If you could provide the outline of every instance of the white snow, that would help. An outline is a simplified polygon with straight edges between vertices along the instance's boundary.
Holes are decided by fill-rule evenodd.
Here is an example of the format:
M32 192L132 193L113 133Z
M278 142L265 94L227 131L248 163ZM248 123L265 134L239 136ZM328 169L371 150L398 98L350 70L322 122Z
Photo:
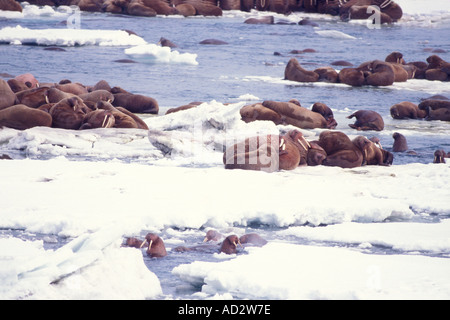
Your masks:
M22 27L19 25L15 27L5 27L0 30L0 42L16 44L31 44L49 46L80 46L87 45L110 46L120 46L137 45L146 44L145 40L140 37L122 30L96 30L71 28L53 29L31 29Z
M402 298L445 299L450 296L448 269L450 249L450 223L445 218L450 214L449 195L450 164L415 164L345 169L320 166L272 173L223 169L222 146L256 133L276 133L279 129L272 123L263 121L246 124L239 120L239 110L246 102L225 105L212 100L188 111L144 119L152 130L101 129L80 131L39 128L20 131L5 128L0 131L2 150L26 153L33 158L53 156L46 160L1 160L0 165L0 196L2 200L0 223L1 228L23 229L27 232L72 237L73 241L55 251L43 249L42 241L25 241L7 237L0 238L2 287L0 293L3 298L54 299L90 298L138 299L163 297L159 278L145 266L140 250L120 247L123 237L146 230L161 232L168 229L195 230L210 228L225 230L233 226L245 227L255 222L283 229L272 233L277 237L262 248L245 248L246 253L230 256L217 255L216 262L195 262L173 268L173 274L192 284L204 283L202 290L192 298L328 299L397 299ZM166 246L173 246L180 243L183 232L167 232ZM378 246L392 249L394 254L386 255L369 254L370 249ZM444 219L438 223L414 222L414 219L432 215ZM290 237L312 241L311 245L289 242ZM66 156L83 158L102 161L69 161ZM307 138L312 139L319 132L305 131ZM330 247L314 246L314 242L331 243Z

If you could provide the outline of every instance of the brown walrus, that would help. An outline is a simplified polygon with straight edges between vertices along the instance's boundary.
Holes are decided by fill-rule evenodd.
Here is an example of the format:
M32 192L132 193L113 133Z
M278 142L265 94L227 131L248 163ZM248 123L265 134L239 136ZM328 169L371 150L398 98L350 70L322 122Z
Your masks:
M287 80L295 81L300 82L317 82L319 79L319 74L313 71L309 71L304 69L300 64L296 58L291 58L288 63L285 69L285 74L284 79Z
M408 150L408 146L406 138L401 134L397 132L396 131L393 135L394 141L392 151L395 152L404 152Z
M234 169L253 170L271 172L277 171L279 168L279 135L263 135L248 138L227 148L223 155L223 162L225 166L225 169Z
M47 127L51 127L52 123L52 117L47 112L29 107L25 105L19 104L0 110L0 127L6 127L15 129L20 130L25 130L33 127L42 126Z
M349 119L356 118L355 124L349 124L350 127L359 130L369 130L382 131L384 128L384 123L383 119L380 114L374 111L368 110L360 110L347 117Z
M247 105L241 108L240 111L241 118L245 123L252 122L258 120L266 120L271 121L278 125L282 123L282 116L278 113L264 106L260 103L254 103L256 104Z
M328 166L337 166L343 168L354 168L362 165L364 159L363 155L366 149L369 145L369 141L362 139L353 141L344 133L337 131L323 131L319 136L318 144L324 149L327 154L327 158L323 161L323 165Z
M86 114L90 112L90 109L84 104L82 99L77 96L73 96L75 97L67 98L62 100L58 103L52 106L49 112L52 117L53 121L52 126L56 128L78 130L80 127Z
M426 113L426 120L433 120L450 121L450 101L446 100L427 99L421 102L418 106L420 110L424 110Z
M110 128L114 126L115 122L114 116L113 116L112 112L106 110L102 110L101 109L93 111L92 111L85 115L81 125L79 129L82 130L86 129L105 128Z
M333 128L325 119L321 114L299 106L293 103L289 102L264 101L262 105L276 112L281 115L282 119L282 123L289 124L293 125L299 128L305 129L324 128Z
M434 154L434 159L433 163L446 163L445 158L447 157L445 151L443 150L436 150Z
M0 110L10 107L16 103L16 96L14 92L11 89L9 85L5 80L1 79L0 80Z
M363 165L376 165L387 166L392 164L394 159L393 154L388 151L383 149L378 145L370 140L362 136L358 136L352 141L355 143L361 145L365 145L368 147L364 148L363 157Z
M421 119L425 118L427 114L425 110L420 110L418 106L418 105L415 104L411 102L405 101L399 103L392 106L391 105L390 112L392 118L397 119Z
M142 242L141 247L148 243L148 246L146 252L148 256L154 258L152 257L159 258L164 257L168 254L167 253L164 242L163 241L159 236L153 233L148 233L145 238L145 242Z
M237 252L237 247L239 244L242 248L242 244L241 244L238 236L236 235L231 235L227 237L226 237L222 244L220 248L220 252L222 253L229 254L236 254Z

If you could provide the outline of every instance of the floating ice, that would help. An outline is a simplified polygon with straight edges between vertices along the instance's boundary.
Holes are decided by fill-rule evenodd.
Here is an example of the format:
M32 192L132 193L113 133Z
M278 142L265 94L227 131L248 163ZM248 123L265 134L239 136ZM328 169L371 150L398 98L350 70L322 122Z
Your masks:
M198 65L198 62L196 60L198 54L184 53L180 53L175 50L172 51L170 47L165 47L154 44L143 44L131 48L125 49L125 54L126 54L139 61L149 63L174 63L179 64Z
M146 44L145 40L140 37L121 30L98 30L76 29L31 29L17 26L15 27L5 27L0 30L0 43L14 43L20 41L21 44L26 45L59 46L82 46L87 45L110 46L120 46L137 45Z
M348 40L352 40L357 38L345 33L335 30L317 30L314 32L320 35L320 36L330 38Z

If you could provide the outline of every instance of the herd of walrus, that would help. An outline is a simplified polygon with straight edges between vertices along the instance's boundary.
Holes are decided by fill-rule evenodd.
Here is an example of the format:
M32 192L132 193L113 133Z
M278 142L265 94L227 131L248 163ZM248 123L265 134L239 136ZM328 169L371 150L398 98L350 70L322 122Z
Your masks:
M280 135L270 135L250 137L224 149L223 162L226 169L262 170L267 171L292 170L300 166L314 166L321 165L353 168L368 165L389 165L393 163L393 154L383 148L376 137L369 138L358 136L352 140L344 132L335 131L337 124L332 111L326 104L318 102L309 109L301 106L298 100L292 99L286 102L268 100L243 106L240 110L241 120L247 123L254 121L271 121L277 125L289 125L305 130L318 128L325 129L316 141L306 141L301 131L295 129ZM24 130L35 127L49 127L73 130L83 130L99 128L131 128L149 130L147 125L138 114L158 114L159 110L158 102L154 98L129 92L119 87L111 87L108 82L102 80L93 85L85 85L65 79L57 83L40 83L32 74L26 73L6 80L0 79L0 127L7 127L19 130ZM390 113L393 119L418 119L450 121L450 100L442 96L434 96L421 102L417 105L408 101L397 103L390 108ZM359 131L381 131L385 128L382 115L370 110L358 110L346 118L350 119L355 118L355 122L348 126ZM404 152L408 150L405 137L395 132L392 152ZM168 110L166 115L197 107L201 102L193 102L189 104ZM449 155L442 150L437 150L433 162L442 164Z
M376 12L380 15L380 23L391 23L397 21L404 15L400 6L392 0L219 0L95 0L27 0L29 4L56 6L78 6L81 11L94 12L105 12L138 16L153 17L157 15L175 15L192 16L196 15L211 16L222 16L224 10L232 10L249 11L254 9L260 11L268 11L283 14L300 11L334 15L339 16L342 20L359 19L367 19ZM0 0L0 10L17 11L21 12L22 8L18 1L12 0Z
M172 249L175 252L198 251L206 252L209 251L227 254L234 254L238 253L238 246L244 248L244 246L254 246L261 247L269 242L256 233L251 233L245 234L239 237L235 234L228 235L226 237L219 232L213 229L207 231L202 244L189 247L183 246L179 246ZM154 233L148 233L143 241L135 237L129 237L125 239L123 246L136 248L140 249L146 246L146 254L151 258L162 258L168 255L163 239Z
M291 58L285 69L285 79L298 82L318 82L341 83L353 86L362 86L366 85L377 86L389 86L397 82L405 82L410 79L424 79L432 81L448 81L450 78L450 63L444 60L437 55L431 55L424 61L405 62L403 54L399 52L392 52L383 60L366 61L357 67L349 67L341 69L338 73L333 67L321 67L312 71L304 69L296 58ZM339 64L348 66L352 65L350 62L340 61Z

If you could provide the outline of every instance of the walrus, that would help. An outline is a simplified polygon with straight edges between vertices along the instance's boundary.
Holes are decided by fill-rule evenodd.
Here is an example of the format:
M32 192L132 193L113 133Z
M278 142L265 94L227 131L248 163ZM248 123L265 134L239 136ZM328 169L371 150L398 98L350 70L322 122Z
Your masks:
M315 141L311 141L310 144L310 148L307 155L307 165L309 166L313 166L322 165L327 156L327 154L323 148Z
M162 15L173 15L178 13L178 11L167 2L166 2L162 0L142 0L143 4L148 7L153 8L156 12L157 14Z
M153 98L138 94L126 93L114 93L114 101L112 102L113 106L122 107L134 113L144 113L157 114L159 111L159 106L157 101Z
M243 245L248 244L258 246L260 247L263 246L269 242L256 233L248 233L250 234L245 234L240 237L239 240L242 246Z
M102 110L98 110L92 111L85 115L83 119L82 124L79 129L82 130L86 129L105 128L109 128L113 127L115 123L115 119L112 113L112 112L106 110Z
M167 253L164 242L163 241L159 236L153 233L148 233L145 238L145 242L142 242L141 247L148 243L148 246L146 252L148 256L154 258L152 257L159 258L164 257L168 254Z
M127 14L134 16L152 17L156 17L157 16L157 12L152 8L145 5L142 0L131 0L127 6L126 8Z
M368 110L359 110L347 117L349 119L356 118L355 124L349 124L350 127L357 130L364 130L362 131L369 130L382 131L384 128L384 123L383 119L380 114L374 111Z
M378 86L388 86L392 85L395 81L395 73L393 68L391 64L380 60L376 60L371 63L371 71L373 72L366 77L366 81L367 85Z
M4 80L0 78L0 110L4 109L5 108L10 107L15 104L16 104L16 95L12 90L8 83Z
M358 68L343 68L338 74L338 82L346 84L352 86L362 86L366 84L365 75L363 71Z
M62 91L54 87L50 88L49 88L46 93L46 101L48 101L48 103L57 103L62 100L68 98L70 98L76 96L76 95Z
M78 95L84 102L91 102L96 103L99 101L106 101L113 102L115 97L112 93L106 90L101 89Z
M16 79L12 78L12 79L7 80L7 82L12 91L15 93L26 90L30 89L31 88L24 83Z
M304 69L296 58L291 58L288 63L285 69L285 72L284 79L287 80L299 82L317 82L319 79L319 74L313 71L309 71Z
M440 57L436 55L432 55L427 58L428 65L427 68L425 72L425 77L427 80L436 81L445 81L448 79L450 72L450 63L449 63L445 61Z
M247 123L252 122L258 120L265 120L274 122L277 125L282 123L282 116L277 112L266 107L260 103L254 103L256 104L246 105L240 109L241 120Z
M418 106L420 110L424 110L426 113L426 120L433 120L450 121L450 100L442 100L428 99L421 102Z
M58 89L67 93L70 93L75 95L79 95L88 93L88 92L87 88L83 85L79 83L70 83L56 84L58 85L54 86Z
M110 111L114 117L114 128L140 128L148 130L148 127L143 120L139 118L135 115L130 112L126 109L121 107L115 107L107 101L99 101L96 105L97 109L100 109Z
M434 154L434 158L433 163L446 163L445 158L447 157L446 154L444 150L436 150Z
M403 16L403 11L398 4L391 0L339 0L339 12L341 19L345 20L349 15L350 10L354 6L358 6L365 7L365 11L370 6L376 5L380 8L381 16L385 15L389 17L393 23L398 20Z
M203 238L203 242L205 242L214 241L212 242L218 241L224 236L219 232L216 230L212 229L207 231L204 240Z
M292 170L298 167L301 159L300 151L299 150L290 137L288 133L286 136L280 137L279 163L279 170Z
M388 14L384 13L377 8L364 5L360 6L354 5L349 8L347 13L341 15L341 20L345 21L350 20L364 20L378 16L379 20L372 19L372 24L378 23L385 24L390 24L394 21Z
M337 71L333 68L329 67L322 67L315 69L313 72L317 73L319 76L318 81L320 82L337 83L338 81L339 76Z
M359 136L354 139L354 142L359 142L361 146L367 144L367 148L364 148L363 159L363 165L376 165L387 166L392 164L394 158L393 154L388 151L383 149L378 145L369 139L362 136ZM364 141L358 141L362 139L366 139Z
M420 110L418 106L418 105L415 104L411 102L405 101L398 103L390 107L390 113L392 117L392 118L401 120L402 119L421 119L425 118L427 114L425 110Z
M238 236L236 235L231 235L227 237L226 237L222 244L220 248L220 252L222 253L229 254L236 254L237 252L237 247L239 244L242 248L242 244L241 244Z
M19 2L12 0L0 0L0 10L7 11L13 11L22 12L22 7L19 3Z
M223 162L225 166L225 169L236 169L251 170L271 172L277 171L279 168L279 135L262 135L248 138L231 146L227 147L223 155Z
M4 109L0 110L0 127L6 127L19 130L25 130L31 128L40 126L47 127L51 127L52 123L52 117L47 112L40 110L32 108L22 104L17 104Z
M385 62L400 64L405 64L405 60L403 58L403 54L399 52L395 51L393 52L391 52L387 57L386 55Z
M319 136L318 145L324 149L327 154L326 158L322 164L326 166L337 166L343 168L353 168L361 166L363 163L363 154L365 153L365 149L369 146L369 141L360 140L353 142L347 135L342 132L336 131L323 131Z
M91 87L88 88L89 93L90 92L100 90L105 90L111 92L111 88L112 88L106 80L101 80L96 83L96 84Z
M291 141L296 148L298 149L299 153L299 160L297 164L297 166L303 166L307 165L307 160L308 154L311 148L311 147L310 143L306 140L301 132L297 130L291 130L288 132L283 137L285 141ZM280 150L280 158L282 157L281 156L282 150ZM281 159L280 159L280 163L281 163Z
M293 125L299 128L303 129L326 128L331 128L325 119L321 114L299 106L293 103L289 102L263 101L262 105L276 112L281 115L282 119L282 123Z
M256 18L249 18L244 21L245 24L274 24L274 16L264 16L266 17Z
M401 134L397 132L396 131L393 135L394 141L392 149L393 152L404 152L408 150L408 146L406 138Z
M13 79L15 79L23 83L28 87L31 88L35 88L39 87L39 83L37 79L30 73L26 73L17 76Z
M335 119L334 120L334 115L331 109L326 104L318 102L314 103L311 109L311 111L321 114L325 119L327 122L327 127L331 129L334 129L337 125L337 123Z
M49 103L47 96L47 93L49 89L48 87L38 87L36 88L30 89L22 91L16 93L17 101L21 104L23 104L33 108L37 108L42 105Z
M49 112L53 120L52 127L66 129L78 130L79 129L86 114L90 111L88 107L84 104L82 99L76 96L64 99L59 102L52 107Z
M205 39L201 41L200 40L199 44L206 45L227 45L228 43L222 40L216 39Z
M190 4L186 3L180 3L175 6L179 14L185 17L195 16L196 15L196 11L195 7Z

